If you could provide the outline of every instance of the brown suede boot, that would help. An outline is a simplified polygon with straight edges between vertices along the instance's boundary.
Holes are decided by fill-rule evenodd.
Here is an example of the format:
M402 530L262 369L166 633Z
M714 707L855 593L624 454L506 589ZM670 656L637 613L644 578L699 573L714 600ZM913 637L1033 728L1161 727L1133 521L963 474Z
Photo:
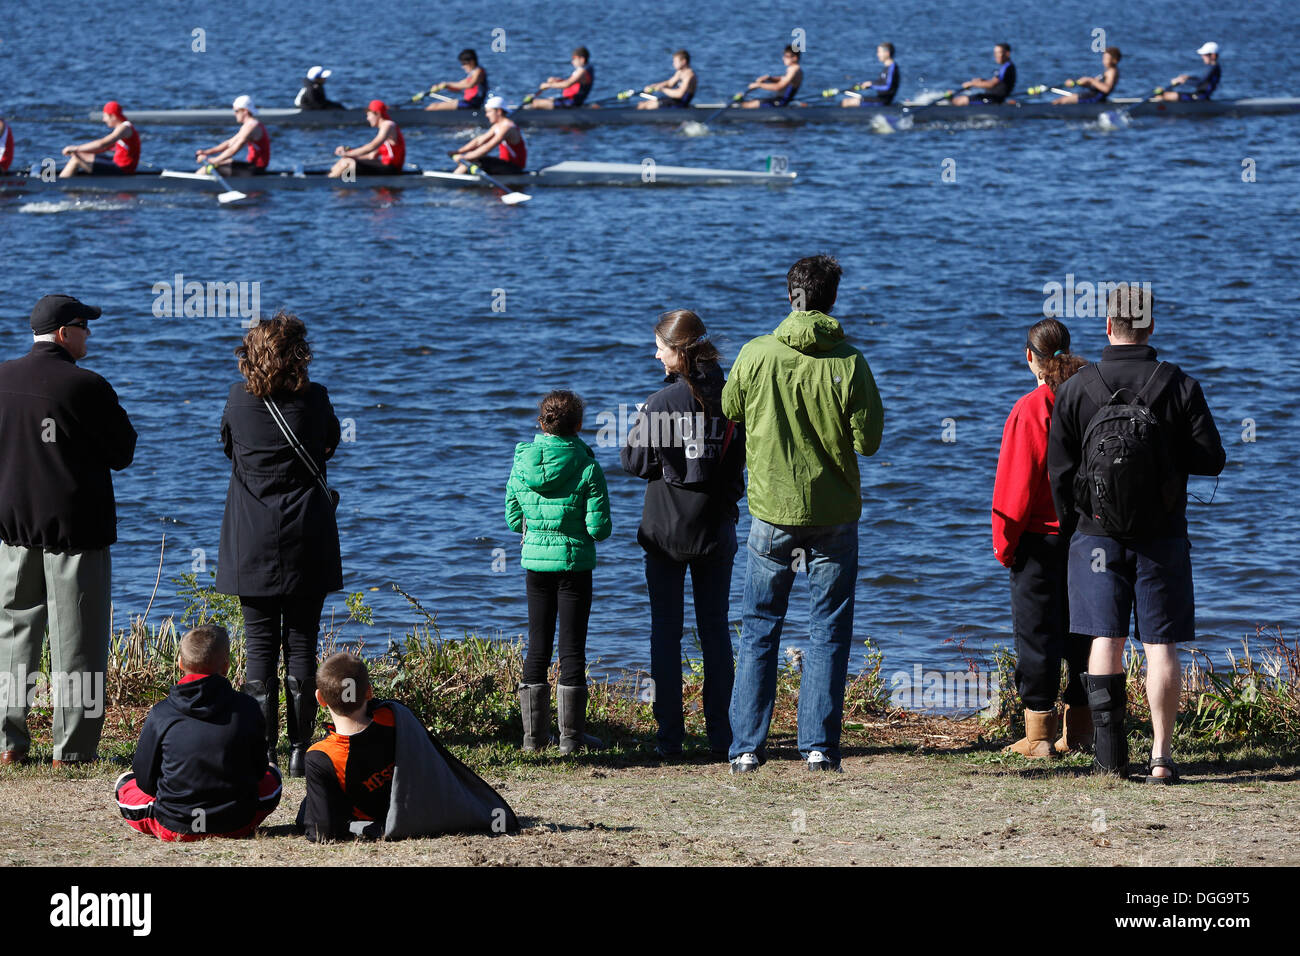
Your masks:
M1020 740L1004 748L1004 753L1017 753L1029 759L1036 759L1055 756L1056 752L1053 743L1057 729L1056 711L1037 711L1026 709L1025 714L1026 736Z
M1064 708L1064 716L1061 736L1054 744L1056 752L1063 754L1081 752L1087 753L1093 751L1093 727L1091 710L1086 706L1073 706L1066 704Z

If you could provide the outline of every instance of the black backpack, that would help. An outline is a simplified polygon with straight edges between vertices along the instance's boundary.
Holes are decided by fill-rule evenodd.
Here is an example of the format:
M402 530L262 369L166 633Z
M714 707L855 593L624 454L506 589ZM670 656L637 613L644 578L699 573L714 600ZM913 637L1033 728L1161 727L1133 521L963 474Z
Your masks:
M1177 503L1179 481L1167 432L1150 408L1173 380L1176 367L1161 361L1130 404L1120 398L1127 388L1111 391L1095 364L1079 369L1088 393L1100 407L1088 423L1083 439L1081 466L1074 481L1075 501L1100 524L1107 535L1120 540L1139 539L1155 529L1163 518L1174 510Z

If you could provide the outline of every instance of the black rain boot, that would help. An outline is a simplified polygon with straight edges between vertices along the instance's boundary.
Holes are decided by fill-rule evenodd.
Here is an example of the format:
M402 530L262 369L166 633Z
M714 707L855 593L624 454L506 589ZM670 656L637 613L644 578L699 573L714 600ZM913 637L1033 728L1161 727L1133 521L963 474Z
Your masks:
M1088 697L1088 703L1091 710L1094 733L1094 772L1122 775L1128 766L1128 743L1125 730L1126 702L1126 677L1124 673L1109 675L1095 675L1086 673L1082 675Z
M277 748L279 736L278 707L279 703L279 691L278 682L274 677L264 681L247 681L242 688L242 692L252 697L257 703L262 714L266 730L267 757L269 766L278 768Z
M559 748L561 755L571 754L582 749L597 750L603 749L604 745L599 739L585 733L585 713L588 696L587 685L575 686L558 685L557 690L558 718L560 733Z
M525 751L535 751L543 749L550 744L550 686L547 682L539 684L521 684L518 688L524 734L521 749Z
M305 777L305 755L311 743L317 721L318 707L315 695L317 685L314 677L301 679L290 676L286 679L287 697L286 706L287 718L286 725L291 747L288 771L290 777Z

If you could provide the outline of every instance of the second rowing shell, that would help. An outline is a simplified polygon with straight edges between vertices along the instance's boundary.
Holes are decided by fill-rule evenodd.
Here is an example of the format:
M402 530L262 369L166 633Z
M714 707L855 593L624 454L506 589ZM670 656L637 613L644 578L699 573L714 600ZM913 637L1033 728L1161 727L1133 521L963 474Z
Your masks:
M975 119L1005 121L1044 119L1089 120L1111 111L1122 111L1131 116L1201 117L1300 113L1300 97L1165 102L1130 98L1112 98L1106 102L1055 106L1045 102L971 105L967 107L910 105L882 106L871 104L855 109L842 109L837 104L793 105L782 108L738 109L722 103L694 105L688 108L641 110L624 107L586 107L564 110L516 110L511 116L527 127L563 127L617 125L675 125L709 118L709 123L871 123L877 115L901 118L912 116L915 122L948 122ZM266 108L259 112L259 118L268 124L307 127L345 127L366 125L364 109L312 110ZM194 109L150 110L129 110L130 119L142 125L230 126L234 121L230 109ZM456 127L488 125L481 111L398 108L392 114L398 125ZM99 120L102 114L93 111L87 118Z

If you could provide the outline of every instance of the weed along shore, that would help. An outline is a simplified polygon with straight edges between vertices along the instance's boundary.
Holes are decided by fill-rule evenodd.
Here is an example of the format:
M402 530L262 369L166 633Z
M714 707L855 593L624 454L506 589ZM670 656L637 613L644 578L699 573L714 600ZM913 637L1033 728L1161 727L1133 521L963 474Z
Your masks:
M1022 731L1010 718L1018 709L995 700L982 714L953 720L897 707L891 697L890 674L911 669L872 652L870 669L851 678L846 692L843 774L808 774L793 736L801 673L793 661L781 669L768 763L757 773L731 777L726 761L711 756L704 732L700 663L687 661L684 690L687 737L684 755L669 761L654 754L654 719L642 689L645 674L631 673L592 684L588 730L611 745L604 751L561 758L555 747L523 754L517 686L524 662L521 642L442 635L435 616L408 597L422 620L369 665L377 697L401 700L462 760L504 795L521 819L520 834L314 845L294 833L292 823L306 786L286 776L283 801L251 840L212 840L180 845L146 839L123 826L112 796L113 781L128 765L146 714L175 681L177 637L187 626L213 619L237 631L236 609L192 578L182 582L183 620L150 626L139 618L115 634L106 681L106 722L100 762L56 770L50 766L50 714L38 694L32 714L33 762L0 768L0 861L7 865L376 865L1052 865L1231 867L1300 864L1300 835L1293 823L1300 766L1300 646L1279 631L1255 634L1233 658L1213 663L1198 657L1187 666L1175 746L1187 785L1166 789L1090 774L1086 755L1034 762L1001 750ZM369 613L359 593L347 599L348 619L333 623L323 643L323 655L355 644ZM1134 752L1149 744L1150 727L1139 667L1129 674ZM1009 658L1000 652L990 664L1000 694L1010 694ZM243 663L242 642L235 641L230 677L238 684Z

